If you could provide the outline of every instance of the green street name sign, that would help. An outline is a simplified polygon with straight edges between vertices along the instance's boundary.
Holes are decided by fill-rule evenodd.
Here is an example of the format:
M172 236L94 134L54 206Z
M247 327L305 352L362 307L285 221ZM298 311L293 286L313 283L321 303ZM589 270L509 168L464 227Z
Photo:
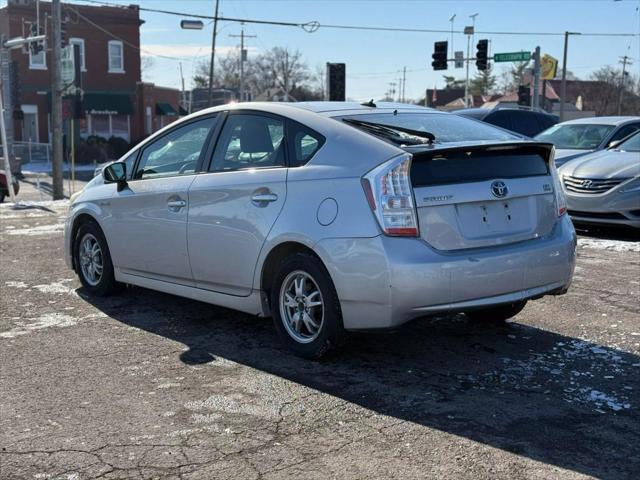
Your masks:
M493 58L494 62L518 62L529 61L531 57L531 52L520 51L522 52L498 53L494 54Z

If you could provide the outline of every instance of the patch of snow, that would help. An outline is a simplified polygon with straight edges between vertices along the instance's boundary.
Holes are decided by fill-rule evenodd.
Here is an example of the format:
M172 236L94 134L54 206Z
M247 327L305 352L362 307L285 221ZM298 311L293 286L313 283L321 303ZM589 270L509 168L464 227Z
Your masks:
M25 283L21 281L6 281L5 284L6 285L9 287L16 288L28 288L28 285Z
M44 225L8 230L5 233L9 235L32 236L45 235L63 232L64 228L64 223L57 223L59 224Z
M583 393L586 393L585 399L590 402L592 402L599 408L604 405L608 406L611 410L618 411L624 409L629 409L631 405L628 403L623 403L614 397L597 390L592 390L590 391L583 389Z
M32 323L18 322L16 326L10 330L4 332L0 332L0 338L13 338L30 333L37 330L55 327L61 328L76 325L77 319L74 317L68 315L57 313L53 313L40 316Z
M605 250L621 252L640 252L640 242L628 241L613 240L590 238L585 238L583 237L578 239L578 247L583 248Z
M74 289L68 287L62 284L62 282L53 282L49 284L34 285L33 288L36 289L42 293L49 294L66 294L74 292Z

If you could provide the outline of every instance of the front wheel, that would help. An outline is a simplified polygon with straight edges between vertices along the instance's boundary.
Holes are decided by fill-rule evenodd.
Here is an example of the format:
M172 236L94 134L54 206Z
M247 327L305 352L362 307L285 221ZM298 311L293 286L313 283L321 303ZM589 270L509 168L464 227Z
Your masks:
M508 319L513 317L523 310L527 302L526 300L524 300L484 309L465 312L466 316L474 320L485 322L503 323Z
M74 240L74 255L76 270L83 286L90 294L98 296L107 296L120 290L124 286L116 281L114 275L114 270L106 240L100 227L95 222L86 222L80 226Z
M276 274L270 296L272 313L275 327L283 343L296 354L304 358L319 359L332 350L342 345L345 339L339 300L333 284L323 264L314 256L302 252L286 258L280 266Z

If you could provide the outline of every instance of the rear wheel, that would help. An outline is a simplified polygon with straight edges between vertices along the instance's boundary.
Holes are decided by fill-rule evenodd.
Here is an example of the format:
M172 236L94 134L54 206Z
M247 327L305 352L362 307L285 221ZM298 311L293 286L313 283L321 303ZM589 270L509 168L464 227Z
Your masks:
M515 302L485 309L471 311L465 313L468 317L474 320L485 322L503 323L508 319L513 317L523 310L527 302L526 300L525 300Z
M74 256L77 273L83 286L90 294L98 296L107 296L121 290L124 285L115 281L113 265L106 240L99 226L93 222L87 222L80 225L74 240Z
M333 284L323 264L314 256L302 252L286 258L281 264L275 276L270 296L272 313L275 327L283 343L296 354L305 358L318 359L344 343L345 337L338 297Z

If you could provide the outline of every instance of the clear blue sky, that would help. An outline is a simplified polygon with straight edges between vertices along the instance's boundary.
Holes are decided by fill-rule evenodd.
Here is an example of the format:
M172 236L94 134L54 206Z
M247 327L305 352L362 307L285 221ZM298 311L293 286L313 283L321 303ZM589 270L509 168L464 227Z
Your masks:
M555 32L640 32L639 0L583 0L437 1L388 1L292 0L286 1L220 0L220 11L224 16L302 22L316 20L322 23L421 28L450 30L449 18L456 13L454 26L457 31L472 22L468 15L478 13L476 31ZM434 41L450 39L450 34L379 32L325 29L309 34L298 28L254 25L245 25L245 33L258 36L247 40L249 56L277 45L301 50L308 65L313 68L329 61L347 63L347 96L359 100L380 97L387 91L389 82L397 81L403 66L407 68L406 92L408 98L420 98L426 88L443 85L442 74L454 74L463 79L464 69L433 72L430 64ZM145 22L141 29L141 42L144 50L183 58L183 67L188 87L194 65L209 55L212 27L209 23L203 31L186 31L179 28L180 17L140 12ZM617 65L620 56L627 54L635 61L630 70L637 75L640 71L640 38L571 36L569 46L568 69L581 78L587 78L591 72L605 65ZM475 39L489 38L491 53L534 49L537 44L547 53L561 60L563 44L562 36L508 35L478 34ZM136 2L144 7L183 11L208 15L213 13L214 0L145 0ZM179 61L157 58L145 78L160 85L180 87ZM227 35L240 33L240 24L221 22L219 26L218 45L221 54L236 46L239 40ZM462 34L453 36L455 49L466 49L466 38ZM115 3L128 4L135 0L111 0ZM497 64L496 73L509 64ZM475 65L471 64L471 75L475 74Z

